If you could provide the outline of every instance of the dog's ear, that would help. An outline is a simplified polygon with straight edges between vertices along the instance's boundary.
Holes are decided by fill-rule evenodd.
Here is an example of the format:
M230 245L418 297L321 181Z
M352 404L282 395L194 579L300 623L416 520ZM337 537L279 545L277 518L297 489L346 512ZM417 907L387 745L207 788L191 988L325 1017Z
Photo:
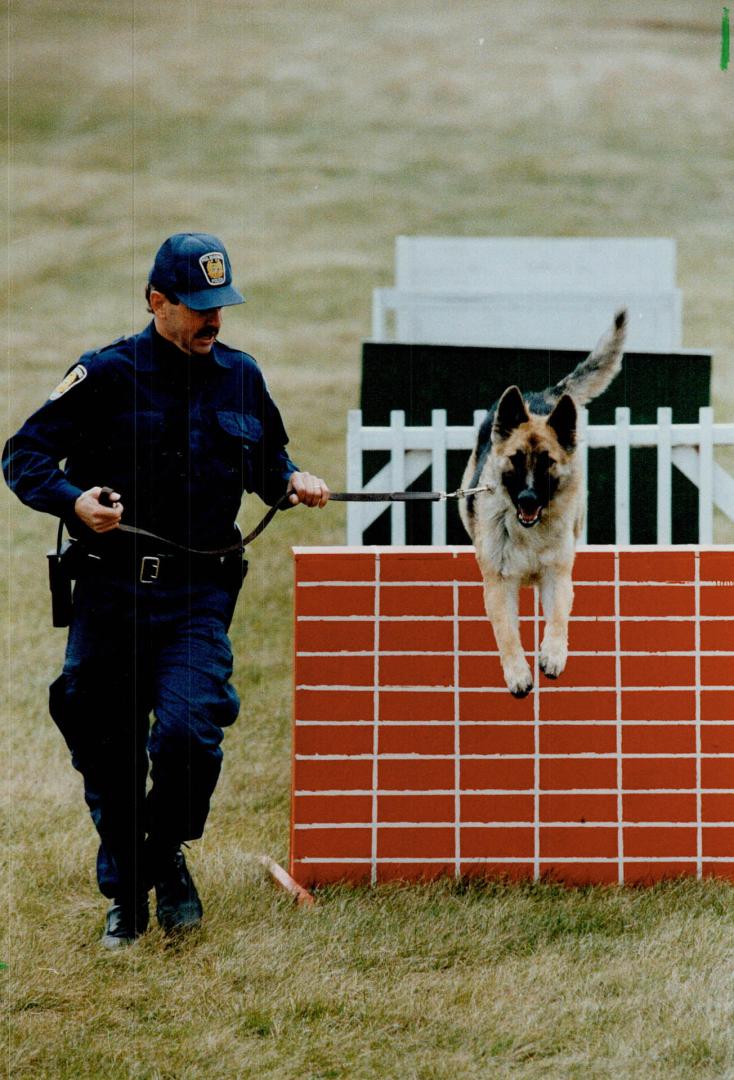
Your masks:
M530 418L528 411L518 386L511 386L505 390L498 403L492 429L492 441L496 443L505 439L521 424L527 422Z
M574 447L576 442L577 411L574 399L565 393L560 399L547 420L548 425L553 429L560 444L564 450L569 451Z

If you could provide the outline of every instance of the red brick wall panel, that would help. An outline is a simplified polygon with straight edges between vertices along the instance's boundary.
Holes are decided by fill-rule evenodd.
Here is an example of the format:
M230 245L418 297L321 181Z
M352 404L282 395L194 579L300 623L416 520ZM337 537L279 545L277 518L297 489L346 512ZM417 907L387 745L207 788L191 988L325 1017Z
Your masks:
M625 858L644 857L696 857L697 836L696 829L681 827L671 828L651 826L638 826L623 829Z
M624 758L622 766L624 790L641 790L695 788L696 779L696 761L687 758L658 756L654 758Z
M540 760L540 785L542 790L559 790L570 791L588 789L607 789L616 787L617 763L614 758L599 758L577 757L575 758L548 758Z
M378 759L378 785L381 790L397 791L406 789L415 790L439 790L452 789L454 785L454 760L442 758L416 757L408 762L404 759L382 758Z
M462 725L460 729L460 752L464 755L481 755L516 754L532 755L534 751L534 732L532 726L528 724L520 725L509 723Z
M672 685L693 686L695 682L695 659L691 657L657 654L648 656L623 656L621 660L621 674L623 685L646 687L660 687Z
M501 828L486 826L463 826L460 832L461 854L463 858L486 858L494 861L503 857L524 858L532 859L534 850L534 830L530 828Z
M473 552L469 548L297 549L291 872L306 886L329 881L425 880L446 874L548 879L576 883L620 881L646 883L681 874L734 878L734 549L677 548L583 549L577 556L568 666L557 682L539 675L535 650L544 630L541 605L531 589L520 591L521 638L538 685L524 700L507 693Z
M701 795L701 814L703 822L734 822L734 784L732 790L720 792L708 792L704 790ZM731 858L734 862L734 850Z
M586 550L578 553L574 568L574 578L575 582L584 581L600 582L605 581L613 581L615 576L615 554L611 551Z
M618 832L616 827L604 827L593 825L558 827L549 826L540 829L540 855L542 859L557 858L561 859L581 857L588 858L602 858L613 859L617 857L618 849Z
M383 724L378 727L378 753L385 754L451 755L454 751L455 728L453 724Z
M617 794L599 794L585 792L569 794L565 793L540 794L539 802L540 822L564 822L581 824L597 822L615 822L617 818Z
M372 651L374 647L374 621L357 621L341 620L332 622L296 620L295 646L298 653L312 651L337 653L341 652Z
M613 586L584 584L574 586L574 599L573 614L577 616L613 616L615 612L615 595Z
M464 758L461 762L460 779L462 791L473 791L492 790L507 791L528 789L533 787L533 761L526 758L513 758L507 757L501 760L483 759L468 759Z
M616 721L617 701L615 692L596 691L592 693L573 693L563 690L560 684L557 684L559 688L551 693L540 694L540 712L544 721L577 721L581 720Z
M505 685L500 662L498 655L488 656L470 656L460 656L459 666L460 670L460 686L465 687L501 687Z
M493 878L509 882L526 880L533 877L534 866L532 861L524 863L519 862L484 861L474 862L462 859L460 865L460 872L462 876L473 878Z
M660 881L672 879L695 872L695 864L690 861L668 861L650 862L642 860L638 862L626 862L624 879L627 884L648 886Z
M452 621L426 620L422 621L410 620L391 621L383 620L380 624L379 644L381 652L396 651L406 652L419 650L424 651L438 651L453 654L454 625Z
M425 616L443 616L453 614L453 592L450 586L406 586L385 587L380 589L380 614L388 616L420 615Z
M397 826L389 828L378 828L377 847L378 858L433 858L450 859L454 857L455 843L455 832L453 827L445 828L428 826L419 828L410 826L402 827Z
M728 754L734 756L734 720L733 723L704 725L701 730L701 751L705 754Z
M396 881L428 882L454 873L454 860L430 862L418 860L413 862L386 861L378 862L375 883L380 884Z
M701 690L701 721L734 721L734 705L730 688L720 691L713 691Z
M620 621L620 647L625 652L660 652L665 653L683 651L692 652L695 648L695 625L693 621L664 621L655 619L643 621Z
M430 722L454 722L454 697L451 687L445 692L430 692L406 690L396 690L392 691L380 689L378 696L379 704L379 721L386 723L397 723L417 721Z
M539 743L540 753L546 755L610 754L616 751L617 732L615 726L606 724L570 724L556 723L543 725L540 730Z
M337 762L326 759L317 759L313 758L303 759L296 758L294 765L294 783L297 791L342 791L369 790L372 786L372 761L359 759L352 761L341 759Z
M385 686L452 686L454 681L454 667L453 656L430 656L418 654L408 654L397 656L380 654L380 683Z
M313 858L324 860L331 858L369 858L371 851L371 834L368 828L314 828L296 829L294 839L294 852L296 859Z
M373 725L353 725L345 723L339 724L296 725L294 731L294 751L296 755L303 756L338 754L348 756L370 754L373 748Z
M731 858L734 851L734 826L730 827L723 826L718 828L702 828L702 837L703 856L708 858L715 857Z
M720 585L702 585L701 590L701 614L705 616L734 616L734 585Z
M541 879L551 882L558 882L568 885L585 885L591 882L598 884L612 884L617 882L618 876L616 861L611 862L565 863L561 858L553 860L552 865L543 865Z
M614 652L616 647L616 628L614 622L591 619L585 620L576 620L572 619L569 625L569 635L568 639L569 651L573 654L579 652ZM532 633L528 644L531 648ZM532 631L532 627L528 625L528 630Z
M716 619L710 621L702 620L700 626L701 650L706 651L734 651L734 619Z
M477 823L504 822L534 822L534 800L531 794L482 794L470 793L463 791L460 798L461 821Z
M696 712L696 696L694 690L686 691L675 691L662 689L655 691L634 691L623 689L621 695L622 720L627 721L694 721Z
M659 559L657 548L652 548L648 551L620 551L619 560L619 579L624 582L691 582L695 575L695 556L693 551L678 550L667 553L665 559Z
M369 656L349 656L343 657L337 656L302 656L299 660L299 675L300 685L307 686L311 685L372 686L374 682L374 659Z
M668 754L693 754L696 750L696 729L694 725L654 724L625 724L622 730L622 754L659 755L662 749Z
M643 616L655 618L662 616L693 616L695 607L695 591L693 587L667 585L641 586L625 586L620 593L620 615L625 616Z
M296 815L298 821L318 824L337 823L370 823L372 818L372 795L298 795L297 800Z
M459 691L459 717L461 721L475 722L504 721L512 723L533 719L534 702L532 696L518 699L502 692L496 693L486 693Z
M670 792L658 793L637 793L625 792L623 796L623 819L628 822L690 822L696 820L696 795L691 793Z
M377 795L377 822L452 822L455 814L454 795L420 794L413 793L406 795Z
M310 587L302 586L298 587L296 593L296 616L364 616L373 615L375 600L373 585L333 585L323 586L315 585Z
M700 660L701 681L703 685L734 685L734 656L707 656L703 655Z
M305 690L297 689L295 695L294 711L296 721L330 721L349 722L373 720L373 693L371 689L364 691L334 690Z

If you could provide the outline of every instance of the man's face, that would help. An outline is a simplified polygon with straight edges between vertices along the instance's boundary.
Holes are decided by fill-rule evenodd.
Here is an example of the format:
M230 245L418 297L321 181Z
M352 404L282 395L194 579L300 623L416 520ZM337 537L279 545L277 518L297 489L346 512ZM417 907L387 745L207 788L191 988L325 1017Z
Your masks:
M188 355L205 355L210 352L222 324L221 308L213 308L202 311L196 311L181 303L173 304L162 294L154 292L151 296L151 305L154 312L156 328L159 334Z

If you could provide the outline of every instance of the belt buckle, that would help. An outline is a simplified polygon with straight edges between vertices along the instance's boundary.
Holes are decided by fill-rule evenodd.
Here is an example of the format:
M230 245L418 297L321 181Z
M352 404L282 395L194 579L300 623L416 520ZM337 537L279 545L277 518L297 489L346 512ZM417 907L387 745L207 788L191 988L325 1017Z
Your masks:
M142 557L140 567L139 582L146 584L155 583L159 577L161 561L159 556L153 556L149 555Z

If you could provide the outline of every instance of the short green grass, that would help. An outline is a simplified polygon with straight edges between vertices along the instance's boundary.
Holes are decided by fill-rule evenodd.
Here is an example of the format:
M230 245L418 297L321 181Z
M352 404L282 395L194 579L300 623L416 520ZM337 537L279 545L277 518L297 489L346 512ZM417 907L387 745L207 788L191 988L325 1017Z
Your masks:
M143 285L156 245L176 229L205 228L225 238L249 303L226 313L225 338L258 356L285 415L296 460L343 487L345 412L358 403L360 341L368 336L371 288L391 281L395 234L673 235L678 241L686 346L714 348L714 403L721 420L734 412L731 201L731 73L718 70L720 7L681 0L618 0L610 5L532 0L463 3L309 0L279 7L264 0L109 5L63 0L26 0L6 6L8 215L3 428L10 433L45 396L80 352L144 325ZM247 1078L635 1077L734 1077L731 890L725 883L675 883L646 890L455 884L323 891L313 911L294 909L247 856L262 851L287 861L291 642L290 545L342 542L344 507L287 515L253 546L250 576L232 630L243 715L226 738L226 762L206 835L189 856L208 911L203 930L184 944L169 947L156 929L125 956L101 955L97 945L104 908L93 879L94 837L66 751L46 712L46 687L61 663L64 633L50 629L44 558L55 528L2 493L5 705L3 712L3 1000L6 1074L14 1080L183 1080ZM718 539L734 539L731 525L718 521ZM262 510L252 499L243 520L255 521Z

